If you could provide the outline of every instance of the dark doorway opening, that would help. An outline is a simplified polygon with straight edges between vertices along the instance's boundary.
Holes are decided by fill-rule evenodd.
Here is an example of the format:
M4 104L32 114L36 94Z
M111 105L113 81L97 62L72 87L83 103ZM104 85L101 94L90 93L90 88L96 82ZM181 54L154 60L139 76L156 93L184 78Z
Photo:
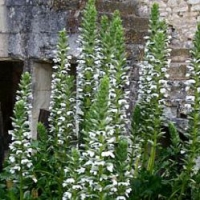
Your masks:
M8 149L9 141L10 143L11 138L8 133L9 132L7 131L12 129L12 124L11 117L13 113L13 109L15 101L16 91L18 89L18 85L23 71L23 62L21 61L0 61L0 172L2 169L2 165L5 153Z

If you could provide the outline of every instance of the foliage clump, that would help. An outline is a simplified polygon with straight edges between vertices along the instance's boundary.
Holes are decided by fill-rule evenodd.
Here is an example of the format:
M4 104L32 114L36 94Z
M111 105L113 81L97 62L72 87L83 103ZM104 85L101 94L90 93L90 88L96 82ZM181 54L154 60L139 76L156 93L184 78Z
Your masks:
M70 74L70 61L68 39L65 30L60 31L56 55L54 60L55 64L52 79L52 89L50 106L49 129L45 128L43 124L38 123L38 140L31 140L29 119L30 115L31 85L31 77L27 72L23 74L14 109L12 137L13 141L10 145L10 152L3 172L0 177L3 182L0 185L1 199L9 200L48 199L56 200L79 199L97 200L160 199L188 199L195 200L200 198L199 186L200 182L198 161L200 154L199 130L200 86L199 74L200 36L200 27L199 25L194 39L194 47L191 52L191 59L188 66L188 76L187 87L193 89L194 95L187 97L187 105L190 110L188 130L185 134L187 141L183 143L175 127L171 121L168 126L170 135L170 145L164 148L161 142L165 136L163 129L164 115L164 106L169 88L167 83L170 51L169 45L170 39L165 21L160 19L158 5L154 4L151 11L149 27L149 35L146 40L144 59L140 66L140 72L138 100L130 120L127 113L129 92L128 68L126 62L124 35L120 13L116 10L110 20L105 15L101 19L100 26L97 28L97 13L94 0L89 0L83 13L83 17L79 40L80 56L78 62L77 73L76 77Z

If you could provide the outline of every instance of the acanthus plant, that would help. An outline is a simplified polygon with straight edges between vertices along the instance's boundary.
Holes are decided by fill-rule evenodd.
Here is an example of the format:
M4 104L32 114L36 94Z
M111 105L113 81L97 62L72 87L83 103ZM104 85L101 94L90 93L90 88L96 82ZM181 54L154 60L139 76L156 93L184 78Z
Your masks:
M98 31L96 21L97 23L97 12L95 6L95 0L89 0L83 12L83 17L80 29L81 35L80 33L79 39L80 51L80 55L78 60L77 73L77 102L76 107L77 105L76 131L79 138L80 142L83 142L83 138L82 131L84 129L84 125L85 115L91 106L94 95L99 83L99 72L98 65L100 57L98 51Z
M128 103L129 91L128 89L129 85L129 81L128 74L129 68L126 62L125 43L124 32L122 24L122 20L121 20L119 11L115 11L113 15L112 19L109 23L107 16L103 16L101 22L100 43L100 51L102 59L101 60L101 71L100 69L101 74L105 74L110 77L110 93L111 105L113 113L113 122L118 126L115 129L116 135L126 135L126 127L129 123L126 113L128 109Z
M167 80L168 76L167 72L170 62L169 56L171 50L169 47L170 37L167 33L167 26L164 20L161 20L159 14L159 8L158 4L153 4L151 12L149 30L149 36L146 37L147 40L144 52L144 60L141 64L139 71L140 75L139 83L138 98L138 106L140 107L140 111L142 123L142 127L138 130L142 137L140 140L141 144L142 145L138 148L142 148L142 167L147 169L151 175L155 172L155 168L156 152L159 146L159 139L163 137L163 134L161 128L163 121L163 110L164 98L166 98L169 89L167 85Z
M38 181L33 174L33 170L32 155L33 151L32 146L32 137L30 129L30 122L31 112L30 114L32 97L31 88L31 76L27 71L22 74L21 80L19 85L19 89L17 92L12 121L13 130L10 130L9 133L12 137L12 142L9 146L9 155L7 160L5 169L7 182L7 197L11 199L16 198L20 200L30 197L30 193L28 185L29 183Z
M175 195L177 195L177 199L182 199L189 198L190 196L194 199L199 199L200 197L199 186L200 176L199 178L200 166L198 162L197 162L200 156L200 110L200 60L200 24L199 24L194 38L193 45L194 45L191 51L191 58L192 59L188 60L187 71L188 71L186 75L188 79L186 82L186 90L191 92L186 97L186 106L189 112L188 121L189 119L188 128L185 134L186 138L187 136L187 141L185 141L184 147L181 152L184 152L183 169L181 173L178 177L180 182L175 188L176 190Z
M103 77L100 84L99 89L95 97L94 103L91 106L86 116L85 125L85 149L82 153L82 157L84 162L83 166L85 169L85 176L82 180L85 190L85 199L107 199L111 195L114 186L112 186L113 180L112 182L113 170L114 170L113 159L115 158L114 151L114 144L116 139L114 135L113 127L111 125L111 121L112 119L109 114L110 105L109 96L109 80L107 77Z
M115 193L120 197L126 194L127 196L130 191L130 182L131 172L124 173L128 170L129 165L128 156L125 156L127 150L125 147L128 140L127 133L127 128L129 124L129 121L127 117L128 103L129 92L128 89L129 85L128 72L129 69L126 62L125 46L124 31L123 33L122 21L120 17L120 13L117 11L115 11L112 18L110 22L106 16L103 16L101 20L100 45L100 50L102 58L101 61L101 74L106 74L109 78L110 91L109 93L110 105L110 109L111 125L113 127L115 140L115 156L119 158L116 160L115 164L116 182L116 186L117 190ZM124 155L120 154L119 149L120 145L124 150ZM122 163L120 160L120 158L124 159Z
M51 111L49 119L49 146L48 150L50 155L49 158L52 165L54 165L54 171L52 171L52 175L55 179L55 184L57 181L58 193L58 197L62 198L63 191L62 184L64 180L65 175L64 170L68 157L67 155L72 144L73 143L77 142L77 138L75 128L75 106L76 102L75 97L75 79L74 75L70 75L70 65L69 61L71 57L67 55L69 48L67 42L67 38L66 31L64 30L59 32L59 39L57 47L57 54L54 60L55 64L53 68L54 70L52 77L52 89L50 105L50 111Z
M122 23L118 12L115 12L111 22L104 26L106 32L104 33L109 41L109 45L105 46L104 40L101 44L102 35L98 37L96 26L97 21L96 10L94 5L95 1L91 0L86 6L83 17L83 23L81 27L80 46L81 51L77 69L77 109L78 129L76 129L79 136L79 140L80 148L75 150L80 153L79 161L72 156L71 162L75 166L72 174L68 166L65 173L71 175L62 183L66 188L63 198L65 199L69 198L74 199L79 195L78 197L90 199L99 198L104 199L108 197L122 199L127 199L130 192L130 173L127 171L128 167L128 155L127 151L128 147L125 128L127 121L125 115L125 111L127 104L126 97L124 94L124 87L127 82L127 73L123 32ZM77 168L77 162L81 162L82 168ZM104 96L99 103L99 98L103 95ZM104 53L110 49L110 54ZM111 179L109 174L112 174L113 179ZM109 76L108 80L103 76ZM79 185L75 189L74 185ZM118 161L114 160L117 156ZM83 179L79 180L80 175ZM110 140L110 144L106 143ZM111 59L106 59L110 56ZM121 151L123 148L123 154Z

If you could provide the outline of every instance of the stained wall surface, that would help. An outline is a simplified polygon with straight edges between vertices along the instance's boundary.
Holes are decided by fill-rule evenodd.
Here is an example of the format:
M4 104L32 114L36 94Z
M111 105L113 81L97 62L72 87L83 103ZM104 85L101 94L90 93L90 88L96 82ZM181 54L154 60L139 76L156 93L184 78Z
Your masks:
M130 79L131 99L130 104L133 107L137 99L138 71L138 64L142 59L145 41L144 36L148 35L148 22L151 5L155 2L159 3L160 7L161 16L166 19L169 25L169 30L172 36L171 46L172 50L171 58L172 62L169 71L169 82L171 89L166 110L166 115L170 118L180 118L180 107L184 107L184 101L186 94L184 82L185 82L186 66L185 61L189 56L189 50L192 45L192 41L197 24L200 19L200 0L109 0L97 0L96 2L99 15L108 14L112 14L116 8L120 11L123 22L126 39L127 63L130 67ZM69 41L71 48L70 52L74 57L78 57L77 45L76 41L78 36L78 28L80 24L80 19L81 13L85 5L86 0L0 0L0 60L15 59L24 61L24 69L37 74L37 70L43 69L42 63L46 62L48 66L52 67L52 59L55 53L59 30L66 28L69 37ZM42 101L38 104L36 95L32 104L42 105ZM36 84L33 80L33 90ZM37 96L39 93L34 91Z

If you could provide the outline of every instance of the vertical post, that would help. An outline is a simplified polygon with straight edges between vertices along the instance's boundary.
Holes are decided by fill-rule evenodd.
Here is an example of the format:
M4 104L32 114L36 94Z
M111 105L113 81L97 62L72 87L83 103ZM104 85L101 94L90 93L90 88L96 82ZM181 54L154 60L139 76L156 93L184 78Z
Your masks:
M0 0L0 57L3 58L7 58L8 56L8 35L7 18L7 8L5 2L5 0Z

